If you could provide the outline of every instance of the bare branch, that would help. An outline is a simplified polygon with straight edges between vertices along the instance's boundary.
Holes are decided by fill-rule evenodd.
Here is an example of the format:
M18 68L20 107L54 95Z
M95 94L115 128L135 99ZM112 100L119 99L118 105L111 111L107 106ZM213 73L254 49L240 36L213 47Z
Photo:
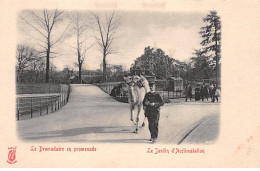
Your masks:
M99 30L100 33L103 46L104 48L105 46L105 44L103 34L101 27L101 25L100 20L98 15L95 15L95 18L98 24Z
M112 45L112 43L114 39L115 38L113 38L109 39L109 41L107 47L109 50L111 43Z
M87 39L87 38L79 42L79 46L80 45L86 41Z
M40 40L42 39L37 38L26 32L25 33L25 34L34 39L43 43L47 44L46 41Z
M48 34L50 32L49 25L49 21L48 14L46 9L45 8L43 12L44 14L44 19L47 30Z
M43 49L47 50L46 46L44 46L37 42L37 44L43 48Z
M45 24L44 23L44 19L40 18L39 16L34 13L36 12L30 11L28 12L32 14L33 17L34 15L34 20L38 23L40 27L47 31L48 31Z
M38 29L34 26L21 16L20 17L20 18L33 28L39 33L46 38L48 37L45 35Z
M69 23L62 34L61 35L54 43L51 43L51 46L55 45L58 41L62 38L69 27L71 23Z
M84 52L82 53L84 54L95 45L94 44L93 42L89 47L85 48Z
M104 48L103 44L102 44L100 39L96 38L97 42L102 49Z
M50 32L51 31L54 25L54 24L57 20L57 19L59 16L60 15L64 12L62 11L60 12L56 9L55 9L52 23L50 28Z
M82 56L81 60L82 64L85 60L86 54L87 51L93 47L94 43L89 46L90 47L85 48L85 49L81 56Z
M57 14L55 18L57 18L64 12L62 11L58 12L58 10L56 8Z
M106 55L113 54L120 54L120 52L118 51L112 50L114 49L109 49L106 53Z
M76 49L77 49L77 48L67 44L65 44L71 48Z
M112 21L114 16L114 12L113 12L109 20L107 25L107 29L106 42L106 47L108 45L109 37L111 26Z

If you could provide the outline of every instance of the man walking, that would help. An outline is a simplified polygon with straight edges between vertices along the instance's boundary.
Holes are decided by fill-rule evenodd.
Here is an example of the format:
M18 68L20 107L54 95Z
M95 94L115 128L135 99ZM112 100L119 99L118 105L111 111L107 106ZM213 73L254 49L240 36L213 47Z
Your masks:
M188 98L189 98L191 102L192 96L192 88L189 82L187 86L186 87L186 91L185 89L186 97L185 99L186 103Z
M207 85L206 87L204 82L201 88L201 98L203 102L205 97L206 98L208 102L208 90Z
M215 95L216 91L217 87L216 89L216 84L214 84L212 90L211 94L212 92L212 102L215 102Z
M209 89L210 99L211 97L211 102L213 102L213 87L214 89L213 83L210 83Z
M199 84L197 84L197 87L195 89L195 101L199 101L201 97L201 90L199 86Z
M163 99L162 98L159 93L155 92L155 82L151 82L149 83L150 89L151 91L147 93L146 94L143 101L143 104L145 112L145 117L149 118L148 119L149 127L148 125L149 129L151 136L151 137L150 141L155 142L157 141L158 135L158 129L160 114L160 107L164 105Z

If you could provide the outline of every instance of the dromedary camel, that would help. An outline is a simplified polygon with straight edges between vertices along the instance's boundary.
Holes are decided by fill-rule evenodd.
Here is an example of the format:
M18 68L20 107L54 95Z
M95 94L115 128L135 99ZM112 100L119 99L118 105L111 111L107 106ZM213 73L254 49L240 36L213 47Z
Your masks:
M142 109L142 104L145 94L150 91L149 86L149 84L147 80L144 76L140 75L135 75L131 76L123 77L128 87L128 101L130 105L130 119L136 126L134 133L138 133L139 129L139 118L140 112ZM134 112L135 107L137 107L137 111L136 118L133 118ZM145 116L143 122L142 126L144 126L145 118Z

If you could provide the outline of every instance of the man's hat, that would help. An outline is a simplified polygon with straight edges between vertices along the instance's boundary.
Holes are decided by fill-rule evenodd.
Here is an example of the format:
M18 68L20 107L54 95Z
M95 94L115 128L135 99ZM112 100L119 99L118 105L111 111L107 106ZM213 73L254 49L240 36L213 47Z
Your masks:
M154 85L155 85L155 81L151 81L150 83L149 81L149 85L150 87Z

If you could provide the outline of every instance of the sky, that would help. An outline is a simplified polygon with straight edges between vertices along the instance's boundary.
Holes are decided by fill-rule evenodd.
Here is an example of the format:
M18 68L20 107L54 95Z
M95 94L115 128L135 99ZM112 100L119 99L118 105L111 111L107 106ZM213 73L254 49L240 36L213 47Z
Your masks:
M206 15L206 13L198 13L162 12L142 11L116 11L115 16L120 18L120 26L117 31L118 38L112 43L112 48L118 52L117 54L112 54L107 57L107 63L112 64L119 64L125 66L128 70L137 57L141 56L144 52L145 47L150 46L156 48L161 48L168 55L181 61L186 61L191 57L194 50L200 48L201 38L199 34L200 28L204 26L203 19ZM56 44L53 50L57 53L55 58L51 58L51 62L56 66L58 70L62 70L66 66L76 69L75 63L77 62L75 47L76 38L74 33L69 29L61 41ZM83 67L85 69L99 69L102 62L102 54L95 38L96 32L89 28L84 35L89 38L86 40L87 46L93 45L87 52L87 55ZM18 16L18 43L36 47L36 49L41 49L40 43L37 39L41 39L41 36ZM54 27L53 38L57 39L62 32L67 27L68 19L65 19ZM80 14L86 16L83 21L88 23L93 22L88 16L89 16L89 11L81 11ZM23 11L20 15L29 20L29 16ZM109 13L109 11L104 12L99 12L101 18L105 18L105 13ZM65 12L64 17L74 12ZM93 23L91 25L94 27Z

